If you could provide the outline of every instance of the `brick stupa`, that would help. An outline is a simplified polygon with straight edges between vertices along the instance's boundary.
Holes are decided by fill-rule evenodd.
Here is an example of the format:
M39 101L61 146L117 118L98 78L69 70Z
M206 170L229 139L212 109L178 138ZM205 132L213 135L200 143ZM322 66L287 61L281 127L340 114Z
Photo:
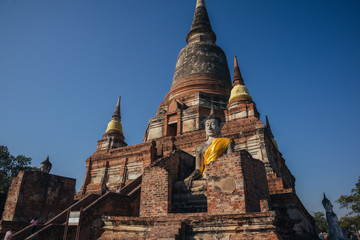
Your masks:
M295 178L287 167L271 131L268 119L265 125L260 119L260 115L242 77L236 57L234 63L234 77L231 81L227 59L222 49L216 45L216 36L211 26L204 0L197 0L192 26L186 38L187 44L179 53L171 88L160 105L156 114L149 122L144 137L144 143L127 146L121 124L120 99L103 138L98 143L96 152L86 160L86 174L81 190L77 195L77 202L57 217L47 223L38 231L36 239L54 239L65 234L73 240L77 233L78 239L238 239L246 240L281 239L317 239L314 221L299 199L295 191ZM218 119L222 120L221 137L230 138L234 144L234 152L224 155L206 166L206 191L200 197L187 193L175 195L175 182L183 181L194 170L195 150L198 145L205 141L204 120L210 113L211 108ZM66 226L66 211L81 210L80 227ZM101 194L105 186L111 191ZM117 188L121 188L120 193L116 193Z

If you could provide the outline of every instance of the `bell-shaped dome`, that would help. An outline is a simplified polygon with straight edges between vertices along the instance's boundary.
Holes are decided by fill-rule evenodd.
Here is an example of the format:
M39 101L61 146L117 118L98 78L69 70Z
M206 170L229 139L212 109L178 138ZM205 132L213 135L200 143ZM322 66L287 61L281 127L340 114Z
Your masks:
M184 84L183 79L191 75L200 74L208 74L216 76L219 84L227 87L231 87L230 74L226 56L222 49L215 44L211 42L203 42L199 41L190 44L183 48L179 54L174 75L173 79L172 88L173 89Z
M239 68L237 58L238 57L234 56L234 75L233 88L232 88L229 100L229 103L234 99L239 97L251 100L252 102L252 98L249 93L249 92L244 83L244 81Z
M122 125L120 121L115 120L111 120L108 124L107 128L105 133L107 133L111 131L115 131L120 133L123 134L122 127Z
M243 85L237 85L233 87L231 91L231 94L229 100L230 103L232 99L239 97L244 97L250 100L252 100L252 98L249 93L248 89Z

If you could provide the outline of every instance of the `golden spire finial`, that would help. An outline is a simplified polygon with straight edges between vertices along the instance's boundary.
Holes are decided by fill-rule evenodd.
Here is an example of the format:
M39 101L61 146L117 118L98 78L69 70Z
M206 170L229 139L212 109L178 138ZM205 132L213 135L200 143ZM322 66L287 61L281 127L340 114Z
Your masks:
M229 103L233 99L240 97L252 100L252 98L249 93L248 89L245 87L243 78L242 77L238 64L236 56L234 56L234 76L233 87L231 91L231 96L230 94Z
M113 114L112 119L108 124L107 128L105 133L108 133L112 131L118 132L122 134L123 135L121 120L120 105L121 96L119 96L115 110Z

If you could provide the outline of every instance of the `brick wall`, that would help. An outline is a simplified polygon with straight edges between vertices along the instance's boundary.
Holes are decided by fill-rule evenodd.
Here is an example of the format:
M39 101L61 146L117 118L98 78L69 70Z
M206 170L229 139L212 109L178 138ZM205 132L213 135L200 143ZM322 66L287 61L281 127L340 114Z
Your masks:
M17 176L18 177L14 178L8 191L8 193L4 209L2 216L2 220L9 221L13 221L18 200L19 196L19 193L23 178L24 174L24 171L20 171Z
M254 159L251 156L247 151L241 150L241 161L244 178L245 199L246 203L246 208L247 212L257 212L261 211L260 202L261 200L270 199L267 180L266 175L266 171L264 165L260 160Z
M295 178L291 173L287 166L286 165L285 160L282 156L282 155L276 147L271 137L266 134L265 135L265 142L267 147L267 151L268 157L271 161L273 164L274 172L276 172L278 176L282 178L283 184L285 188L294 188L295 186Z
M269 194L267 190L267 183L264 165L261 161L253 159L249 153L245 151L243 151L225 155L214 162L210 163L207 167L208 183L207 191L208 205L208 214L211 215L236 214L243 214L249 212L261 212L260 200L269 199Z
M180 151L173 151L167 156L160 159L156 161L150 166L145 168L142 178L141 196L140 207L140 216L153 216L151 217L166 216L168 213L170 208L171 200L172 187L174 182L177 178L179 161L180 155Z
M239 153L232 154L228 154L221 157L215 161L210 163L207 167L206 172L209 177L208 180L207 190L208 212L209 215L213 215L232 214L230 213L239 214L246 213L244 189L244 179L241 166L241 159ZM228 191L225 191L226 185L231 185Z
M169 209L168 204L169 195L170 193L168 189L168 181L169 175L166 169L162 167L159 166L145 169L143 176L141 193L140 216L162 216L167 215Z
M274 240L283 239L277 232L277 230L273 223L275 219L273 211L265 213L255 213L236 215L208 216L204 213L176 214L170 214L165 217L154 218L148 217L133 217L129 218L119 217L107 218L104 223L105 224L104 231L99 239L105 240L116 239L125 239L130 240L145 239L162 240L179 239L222 239L261 240Z
M64 209L72 204L73 202L75 191L75 185L76 181L75 179L63 177L37 171L21 171L13 181L9 190L3 214L3 220L19 222L29 222L34 216L38 216L39 222L44 222L55 216Z

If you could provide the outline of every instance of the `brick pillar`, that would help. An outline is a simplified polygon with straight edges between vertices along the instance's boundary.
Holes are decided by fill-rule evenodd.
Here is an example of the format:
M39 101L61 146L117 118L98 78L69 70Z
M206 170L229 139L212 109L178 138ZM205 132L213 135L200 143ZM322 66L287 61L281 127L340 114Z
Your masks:
M207 165L206 173L208 177L207 196L208 214L211 215L236 214L242 214L246 213L245 199L244 180L241 164L241 159L239 153L225 155Z
M180 110L179 112L178 110L177 116L178 120L177 121L177 133L176 135L178 136L182 134L182 110Z
M269 193L264 164L259 160L253 159L247 151L242 151L224 155L208 165L206 170L208 178L207 193L208 215L235 214L242 214L252 212L258 212L265 211L266 207L265 201L262 201L262 209L261 206L260 201L269 199Z
M169 203L168 205L169 197L169 183L168 185L169 177L169 173L165 168L158 166L145 168L142 179L140 210L140 217L149 217L166 216L168 213Z
M152 155L151 151L152 153L151 147L152 149L152 142L148 141L150 142L145 143L142 149L143 149L142 154L143 152L143 167L145 168L151 165L152 161L152 156L150 155Z

